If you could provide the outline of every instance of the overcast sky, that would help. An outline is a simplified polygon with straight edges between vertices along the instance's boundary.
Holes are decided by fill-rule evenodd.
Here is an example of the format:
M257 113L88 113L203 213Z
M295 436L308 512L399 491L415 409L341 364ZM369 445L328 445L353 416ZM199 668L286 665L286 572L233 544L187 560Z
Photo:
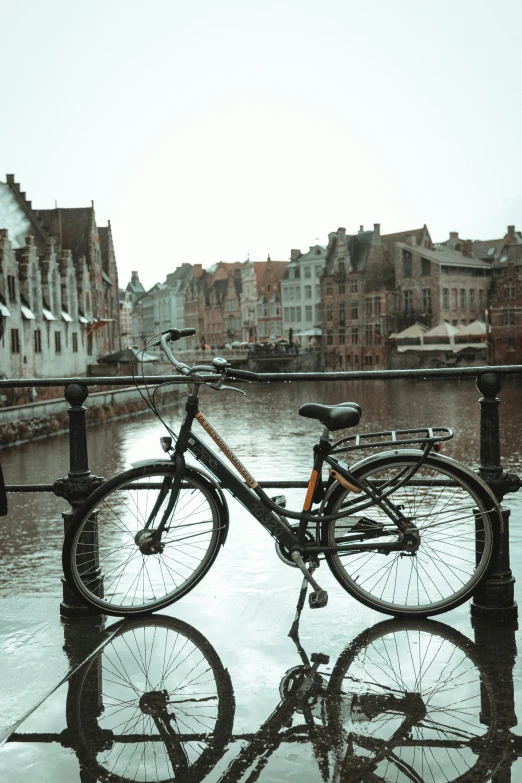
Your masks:
M13 172L36 208L85 206L94 200L98 224L112 223L121 285L135 268L147 288L182 262L211 264L219 260L288 259L291 248L306 249L342 225L351 233L379 221L383 234L427 224L434 240L444 239L452 229L469 238L501 237L508 223L522 225L521 130L522 4L517 0L313 0L142 0L50 0L0 1L1 24L0 67L0 179Z

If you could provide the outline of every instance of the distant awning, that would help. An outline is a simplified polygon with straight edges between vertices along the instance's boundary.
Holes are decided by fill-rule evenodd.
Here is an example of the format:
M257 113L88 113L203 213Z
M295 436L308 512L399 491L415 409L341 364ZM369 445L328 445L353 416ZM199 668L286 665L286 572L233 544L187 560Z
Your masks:
M139 363L155 362L159 361L160 357L154 354L148 352L144 349L139 350L133 347L129 347L121 351L102 357L99 361L103 363L124 363L141 362Z
M45 319L50 321L57 320L58 320L53 314L51 311L45 308L42 308L42 313Z
M10 310L9 310L7 306L0 301L0 314L1 312L3 316L11 316Z
M94 322L90 325L87 331L88 336L97 330L101 328L114 321L114 319L97 319L95 318Z
M23 305L21 305L21 312L24 318L28 320L36 319L35 318L35 316L31 309L27 306Z
M308 337L321 336L322 334L322 330L318 327L314 327L307 330L293 334L295 335L292 336L297 337Z
M87 324L89 323L89 320L83 316L84 315L79 314L78 319L80 323Z
M112 286L112 281L108 274L104 271L102 271L102 276L105 282Z
M72 322L72 317L67 313L63 311L61 311L61 316L64 321L68 322Z

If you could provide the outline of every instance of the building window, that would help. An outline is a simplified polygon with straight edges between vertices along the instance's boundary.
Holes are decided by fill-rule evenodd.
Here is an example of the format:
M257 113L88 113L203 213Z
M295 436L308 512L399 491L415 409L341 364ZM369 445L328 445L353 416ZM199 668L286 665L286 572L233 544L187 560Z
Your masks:
M8 291L8 295L9 301L16 301L16 283L15 276L8 275L7 277Z
M296 322L301 322L301 306L297 306L296 309Z
M345 332L344 330L340 330L339 333L339 343L340 345L344 345L345 343Z
M515 311L509 308L504 310L503 315L503 321L504 325L514 325L515 323Z
M333 343L333 332L330 330L328 330L327 333L327 345L332 345Z
M431 276L431 263L429 259L423 258L421 260L421 274L423 277L427 277Z
M326 309L326 319L327 321L331 321L333 317L333 308L332 304L327 304Z
M295 321L295 307L290 307L290 321L293 322Z
M351 305L351 319L353 320L357 320L358 318L358 303L356 302L352 302Z
M311 322L312 320L312 306L310 305L306 305L305 310L305 317L307 322Z
M17 329L11 329L10 335L11 337L11 353L15 354L16 353L20 353L20 349L19 330Z
M366 355L365 358L365 366L372 366L373 364L373 356L371 355Z
M352 279L350 285L350 289L351 293L357 293L358 291L358 283L357 279Z
M508 337L507 340L508 346L508 350L513 351L511 350L515 350L515 337Z
M55 347L55 352L57 353L61 353L61 335L59 331L55 331L54 333Z
M479 310L483 310L484 308L484 291L483 289L479 289L478 294L478 304Z
M304 275L305 279L310 279L311 277L311 268L309 267L305 267L304 271Z
M406 290L403 292L404 302L404 313L409 315L412 311L412 291L410 290Z
M365 328L365 339L366 345L372 345L373 341L373 325L371 324L367 324Z
M429 314L432 312L431 295L431 289L427 288L422 290L423 312Z
M93 338L92 333L87 335L87 353L90 357L91 356L93 351Z
M367 298L366 300L365 298L365 312L366 316L371 316L372 314L372 300L371 298Z
M78 336L76 332L72 332L72 348L73 352L78 352Z
M377 317L381 314L381 301L380 297L376 297L374 300L374 312Z
M309 299L312 298L312 289L311 285L306 285L305 288L305 298Z
M340 303L339 306L339 325L344 327L346 320L345 303Z
M412 252L405 250L402 251L403 273L403 277L412 277Z
M448 309L449 311L449 289L447 288L443 288L442 291L442 309L447 311Z
M343 281L338 283L338 290L339 294L344 294L345 292L345 282Z
M333 295L333 283L330 281L329 280L326 284L326 296Z
M505 287L505 298L508 299L514 299L515 295L515 289L513 285L509 285Z
M35 353L42 353L41 332L38 328L34 333L34 349Z
M352 327L351 330L351 344L353 345L357 345L358 343L358 328L356 327Z
M469 289L468 294L468 309L470 310L474 310L475 308L475 293L474 289Z
M285 321L289 321L289 309L290 308L286 307L284 309L284 319Z
M460 310L465 310L466 308L466 290L464 289L460 289L459 306Z

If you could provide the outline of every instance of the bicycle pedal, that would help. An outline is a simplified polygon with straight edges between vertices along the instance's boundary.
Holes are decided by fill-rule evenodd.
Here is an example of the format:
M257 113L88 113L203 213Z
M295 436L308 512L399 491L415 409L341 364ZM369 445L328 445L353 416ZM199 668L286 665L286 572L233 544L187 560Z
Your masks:
M310 608L321 608L327 605L328 599L328 593L324 590L319 591L314 591L310 593L309 598L309 602Z
M283 495L278 495L271 498L272 502L283 508L286 508L286 497Z

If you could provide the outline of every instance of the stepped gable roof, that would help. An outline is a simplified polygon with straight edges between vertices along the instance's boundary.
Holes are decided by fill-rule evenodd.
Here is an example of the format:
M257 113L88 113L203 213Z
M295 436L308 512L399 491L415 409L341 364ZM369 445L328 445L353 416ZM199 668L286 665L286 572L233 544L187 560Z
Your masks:
M364 270L372 249L375 231L373 229L368 231L362 231L355 235L345 235L348 253L349 253L352 270L356 271L360 271ZM326 265L324 274L329 275L333 274L333 256L339 240L338 232L332 232L329 236L329 243L325 253L326 259Z
M278 283L282 280L286 268L290 262L288 261L273 261L269 255L266 261L254 261L257 288L259 292L267 283Z
M74 260L81 256L88 257L94 220L94 208L92 206L77 208L59 208L48 210L39 210L39 215L47 232L59 241L62 249L72 250Z
M286 264L282 279L286 280L289 279L289 268L294 268L299 265L312 261L325 261L326 255L326 246L322 245L316 245L310 247L309 251L292 260Z
M165 285L174 288L178 291L184 291L193 278L194 267L190 263L184 262L171 273L170 272L167 276Z

